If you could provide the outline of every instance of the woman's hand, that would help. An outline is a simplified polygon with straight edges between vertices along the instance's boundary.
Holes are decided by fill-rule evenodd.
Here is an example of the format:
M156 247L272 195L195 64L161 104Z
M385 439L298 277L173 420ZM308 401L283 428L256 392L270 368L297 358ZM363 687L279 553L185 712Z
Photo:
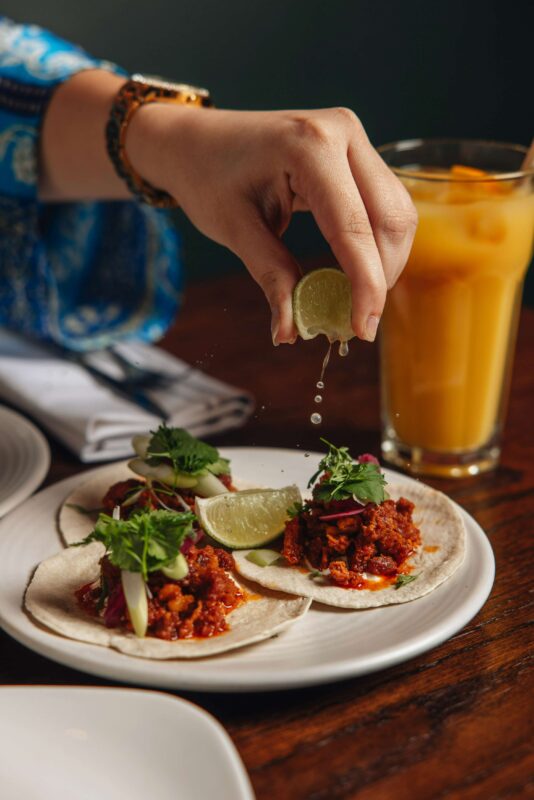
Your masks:
M416 229L417 215L407 191L376 153L355 113L345 108L305 111L248 112L193 108L155 103L137 111L130 124L126 145L131 164L144 178L173 195L194 225L208 236L233 251L245 264L264 292L271 307L273 343L293 342L297 334L292 319L291 294L301 272L297 263L280 238L288 226L294 210L310 210L353 287L353 330L361 339L374 340L388 289L392 287L406 263Z
M140 108L131 119L125 143L130 161L142 177L173 195L193 222L204 233L240 256L264 291L272 309L274 343L294 341L296 334L292 319L291 292L299 276L299 266L280 239L295 210L310 210L353 286L353 329L360 338L374 340L387 289L393 285L406 262L416 227L416 213L407 192L371 146L360 122L352 112L344 108L308 111L246 112L196 108L155 102ZM45 115L41 139L40 196L45 201L125 198L130 196L125 183L117 176L106 151L104 133L112 101L125 79L100 69L77 74L56 89Z

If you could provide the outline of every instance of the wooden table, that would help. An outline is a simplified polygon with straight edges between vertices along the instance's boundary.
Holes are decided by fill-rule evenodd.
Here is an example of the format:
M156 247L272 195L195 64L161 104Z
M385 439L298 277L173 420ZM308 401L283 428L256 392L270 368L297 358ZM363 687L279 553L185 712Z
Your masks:
M497 558L497 575L494 589L484 608L464 630L433 651L383 672L330 685L286 692L235 696L190 693L185 695L214 714L224 725L241 753L259 800L329 800L334 797L373 800L467 800L534 796L533 682L529 662L532 555L529 545L532 537L534 510L534 311L523 310L502 463L497 472L461 481L429 481L459 502L485 528ZM247 426L214 439L217 445L265 445L317 449L319 432L309 421L324 344L316 341L274 349L270 341L267 309L258 288L242 275L190 287L182 314L164 341L164 346L215 376L249 389L257 396L257 410ZM355 450L379 452L379 424L376 346L355 342L347 359L332 359L322 411L324 420L320 433ZM110 684L43 659L0 632L0 681L9 684ZM53 441L53 461L46 485L82 470L81 464Z

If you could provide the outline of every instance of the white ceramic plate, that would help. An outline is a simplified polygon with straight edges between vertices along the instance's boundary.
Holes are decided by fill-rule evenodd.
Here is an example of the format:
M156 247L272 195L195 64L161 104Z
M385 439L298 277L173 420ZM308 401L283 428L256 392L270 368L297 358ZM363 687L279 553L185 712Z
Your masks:
M0 793L3 800L41 800L48 797L57 800L114 800L118 798L170 800L202 800L213 797L223 800L253 800L254 796L246 773L237 751L222 727L209 714L190 703L161 693L126 689L62 687L0 687Z
M0 517L18 505L32 494L46 476L50 462L50 452L46 439L34 425L18 413L0 405Z
M236 691L272 690L317 684L376 671L406 660L432 648L449 638L467 624L483 605L491 589L494 576L494 559L490 545L483 531L469 515L462 511L467 530L466 556L462 565L450 579L431 593L410 603L361 611L335 609L314 605L303 619L274 639L216 657L193 661L152 661L127 656L112 650L63 638L34 625L22 610L22 597L32 571L39 562L58 551L61 545L56 526L57 510L63 499L79 482L91 476L92 472L70 478L39 493L0 522L0 625L12 636L30 648L56 661L93 674L121 681L185 690ZM231 459L233 474L264 486L278 487L295 482L304 491L308 478L315 470L321 454L313 453L307 459L302 452L282 449L236 448L222 450L222 455ZM386 476L411 484L411 479L385 470Z

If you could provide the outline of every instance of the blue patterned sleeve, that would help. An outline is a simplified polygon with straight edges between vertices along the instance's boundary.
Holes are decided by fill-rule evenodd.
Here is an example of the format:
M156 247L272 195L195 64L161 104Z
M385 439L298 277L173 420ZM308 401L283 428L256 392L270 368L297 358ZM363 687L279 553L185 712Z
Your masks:
M41 204L37 195L39 138L42 118L53 91L59 83L81 70L102 68L126 74L112 63L92 58L79 48L34 25L20 25L0 16L0 324L32 336L50 340L73 349L101 348L124 339L154 340L161 337L176 313L181 291L181 274L176 232L164 213L134 201L120 202Z

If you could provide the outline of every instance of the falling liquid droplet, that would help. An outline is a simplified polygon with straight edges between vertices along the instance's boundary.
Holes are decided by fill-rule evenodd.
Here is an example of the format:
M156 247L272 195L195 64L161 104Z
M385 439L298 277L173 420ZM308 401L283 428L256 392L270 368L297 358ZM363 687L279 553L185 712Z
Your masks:
M318 404L322 402L323 399L321 395L320 396L319 394L314 397L314 402Z
M322 418L320 414L318 413L312 413L310 419L310 420L314 425L318 425L322 422Z
M319 389L324 389L325 384L323 383L325 382L321 381L321 380L316 383L316 387Z
M347 356L349 351L348 342L346 341L341 341L339 345L339 356L343 357Z
M321 375L319 379L319 383L322 383L324 380L324 376L327 367L330 360L330 354L332 351L332 342L329 343L328 349L324 358L323 359L323 365L321 368Z
M304 453L304 457L306 457L306 458L310 457L310 453L306 452Z

